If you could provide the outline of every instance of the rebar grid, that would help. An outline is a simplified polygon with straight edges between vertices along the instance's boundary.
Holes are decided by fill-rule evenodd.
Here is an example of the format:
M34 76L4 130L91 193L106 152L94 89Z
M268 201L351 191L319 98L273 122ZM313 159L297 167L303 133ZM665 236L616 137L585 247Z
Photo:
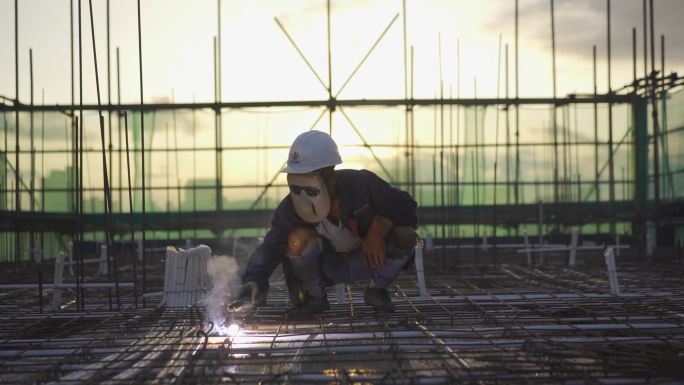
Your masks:
M347 285L347 302L338 304L331 294L331 309L310 322L291 322L284 315L288 297L282 282L273 283L268 305L251 314L237 314L229 322L242 326L236 335L219 337L199 306L180 309L157 307L135 309L126 295L122 310L110 310L105 294L91 295L85 313L67 305L60 310L37 312L36 304L27 302L26 290L4 298L0 310L0 381L4 384L33 383L295 383L508 383L674 383L684 378L684 299L684 266L671 264L640 265L622 262L619 267L623 296L610 296L605 269L588 262L573 269L549 265L533 267L515 264L431 268L428 273L428 299L421 299L414 276L404 273L392 288L396 312L380 315L363 303L363 284Z

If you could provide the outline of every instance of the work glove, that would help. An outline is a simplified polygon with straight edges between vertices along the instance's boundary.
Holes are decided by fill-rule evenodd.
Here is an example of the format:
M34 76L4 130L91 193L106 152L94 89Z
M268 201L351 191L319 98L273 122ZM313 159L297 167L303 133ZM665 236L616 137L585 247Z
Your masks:
M267 292L259 290L259 286L254 282L251 281L244 283L240 289L236 300L229 304L228 309L230 311L237 311L247 309L245 308L257 307L265 305Z

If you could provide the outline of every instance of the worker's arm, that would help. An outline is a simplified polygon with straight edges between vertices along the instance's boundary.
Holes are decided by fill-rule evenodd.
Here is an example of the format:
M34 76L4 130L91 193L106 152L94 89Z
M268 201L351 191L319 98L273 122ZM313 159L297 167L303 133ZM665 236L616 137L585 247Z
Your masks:
M386 217L379 215L375 215L370 226L367 234L363 241L362 246L363 257L366 264L372 268L375 269L381 268L384 264L386 253L386 240L387 236L394 226L394 223Z
M269 278L278 265L281 263L286 254L288 233L292 228L298 224L291 201L288 195L281 203L275 212L272 220L270 229L264 238L264 241L250 257L247 266L242 275L242 280L243 284L250 282L256 283L260 292L264 292L268 291L269 285Z
M406 192L391 185L373 173L367 170L361 170L364 180L364 184L367 189L372 210L377 215L382 216L390 220L394 226L402 226L416 228L417 224L417 220L416 209L417 205L414 199Z

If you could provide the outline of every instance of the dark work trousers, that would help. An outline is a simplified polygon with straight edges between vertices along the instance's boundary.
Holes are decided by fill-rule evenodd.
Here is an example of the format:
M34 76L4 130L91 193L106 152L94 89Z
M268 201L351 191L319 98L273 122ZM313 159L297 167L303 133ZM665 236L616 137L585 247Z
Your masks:
M325 287L340 283L347 283L361 281L368 281L370 287L386 288L392 283L400 271L414 255L414 249L402 250L393 245L388 243L384 265L378 269L373 269L365 264L360 247L348 252L337 252L327 240L321 239L303 252L301 256L289 256L289 260L296 276L302 283L303 288L312 296L320 297L325 294Z

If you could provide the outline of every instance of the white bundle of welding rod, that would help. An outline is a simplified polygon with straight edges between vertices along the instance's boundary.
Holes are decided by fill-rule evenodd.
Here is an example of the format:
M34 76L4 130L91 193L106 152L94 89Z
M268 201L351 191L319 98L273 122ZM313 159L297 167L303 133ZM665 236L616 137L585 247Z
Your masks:
M177 249L171 246L167 247L166 252L166 260L164 286L164 304L168 307L181 307L190 306L194 304L205 296L209 282L209 277L207 273L207 262L211 256L211 249L205 245L202 245L188 250L182 249Z

